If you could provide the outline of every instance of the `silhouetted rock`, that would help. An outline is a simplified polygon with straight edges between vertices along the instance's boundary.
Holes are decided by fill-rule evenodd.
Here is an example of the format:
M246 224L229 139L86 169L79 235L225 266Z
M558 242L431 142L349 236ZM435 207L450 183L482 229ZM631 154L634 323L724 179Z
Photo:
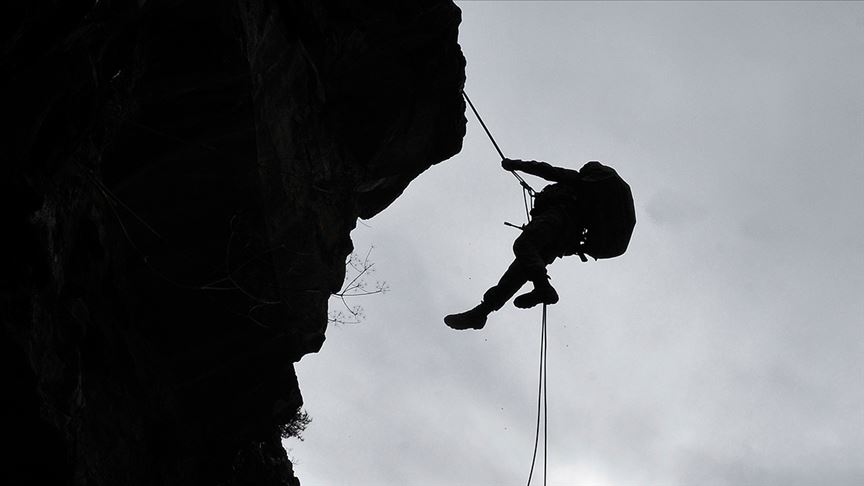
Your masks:
M292 420L303 402L292 363L321 347L327 327L327 297L341 286L357 217L368 218L387 207L424 169L459 152L465 127L463 99L464 61L456 39L461 12L449 1L245 0L203 1L52 1L3 5L2 101L10 132L2 147L2 220L13 247L2 255L0 279L5 395L12 407L3 417L18 433L5 434L20 459L0 473L4 480L35 477L61 484L115 485L160 484L290 485L298 483L280 443L280 426Z

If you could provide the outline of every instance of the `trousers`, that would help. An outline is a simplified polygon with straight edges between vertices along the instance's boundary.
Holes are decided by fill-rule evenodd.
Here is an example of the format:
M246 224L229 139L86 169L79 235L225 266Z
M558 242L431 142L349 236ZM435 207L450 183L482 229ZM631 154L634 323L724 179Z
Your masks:
M552 212L545 214L537 214L524 228L521 235L514 241L513 250L515 258L496 285L490 288L484 293L482 305L489 311L497 311L507 303L519 290L525 283L543 281L548 279L546 266L567 253L564 238L564 222L561 215Z

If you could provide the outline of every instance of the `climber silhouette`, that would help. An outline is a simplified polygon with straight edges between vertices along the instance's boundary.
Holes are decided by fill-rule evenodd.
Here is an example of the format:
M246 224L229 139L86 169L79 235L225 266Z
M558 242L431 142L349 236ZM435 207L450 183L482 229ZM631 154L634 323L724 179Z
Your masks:
M530 221L513 244L514 260L495 286L486 291L480 304L465 312L446 316L444 320L449 327L456 329L482 329L490 313L499 309L528 281L533 282L533 290L514 298L514 306L527 309L540 304L555 304L560 297L549 281L545 267L557 258L570 255L577 255L586 262L585 254L597 259L619 256L626 251L635 223L635 212L630 187L613 169L596 161L588 162L579 170L556 167L544 162L503 159L501 165L506 170L524 172L553 182L536 195Z

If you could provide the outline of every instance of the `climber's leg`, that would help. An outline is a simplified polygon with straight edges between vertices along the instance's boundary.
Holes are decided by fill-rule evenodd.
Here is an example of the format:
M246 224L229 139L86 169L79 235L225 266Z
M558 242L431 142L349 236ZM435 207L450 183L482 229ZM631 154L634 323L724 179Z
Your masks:
M511 264L499 280L497 284L486 291L483 297L483 303L487 305L490 311L496 311L503 307L506 302L510 300L529 279L528 273L525 268L524 264L517 258Z
M512 298L526 282L531 281L534 285L534 290L518 298L517 307L531 307L540 303L553 304L558 301L557 291L549 284L546 268L559 254L557 249L560 245L558 241L561 237L561 225L556 214L538 214L524 229L513 245L515 258L496 285L486 291L480 304L466 312L445 316L445 323L455 329L479 329L484 326L489 313L498 310Z
M480 304L466 312L446 316L444 320L449 327L456 329L481 329L485 324L488 314L501 308L528 280L518 261L514 261L495 286L486 291Z
M559 298L557 293L549 282L546 266L562 253L560 250L562 234L560 221L553 215L539 215L528 225L514 244L513 250L517 260L522 266L524 270L525 277L534 284L534 291L521 295L514 300L514 305L520 308L528 308L540 304L555 304Z
M526 278L532 282L546 277L546 265L552 261L548 259L547 252L545 250L556 236L545 222L535 220L528 224L518 238L514 241L513 252L519 265Z
M513 300L516 307L525 309L533 307L539 304L551 305L557 303L559 299L557 292L551 285L547 279L534 282L534 289L527 293L518 296Z

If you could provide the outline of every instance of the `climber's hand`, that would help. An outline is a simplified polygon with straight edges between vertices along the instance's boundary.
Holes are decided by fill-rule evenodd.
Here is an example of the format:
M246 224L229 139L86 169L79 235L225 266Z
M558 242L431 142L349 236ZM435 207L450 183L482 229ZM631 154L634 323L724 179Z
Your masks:
M518 160L510 159L506 158L502 160L501 165L504 170L511 171L518 170L520 166L522 161Z

